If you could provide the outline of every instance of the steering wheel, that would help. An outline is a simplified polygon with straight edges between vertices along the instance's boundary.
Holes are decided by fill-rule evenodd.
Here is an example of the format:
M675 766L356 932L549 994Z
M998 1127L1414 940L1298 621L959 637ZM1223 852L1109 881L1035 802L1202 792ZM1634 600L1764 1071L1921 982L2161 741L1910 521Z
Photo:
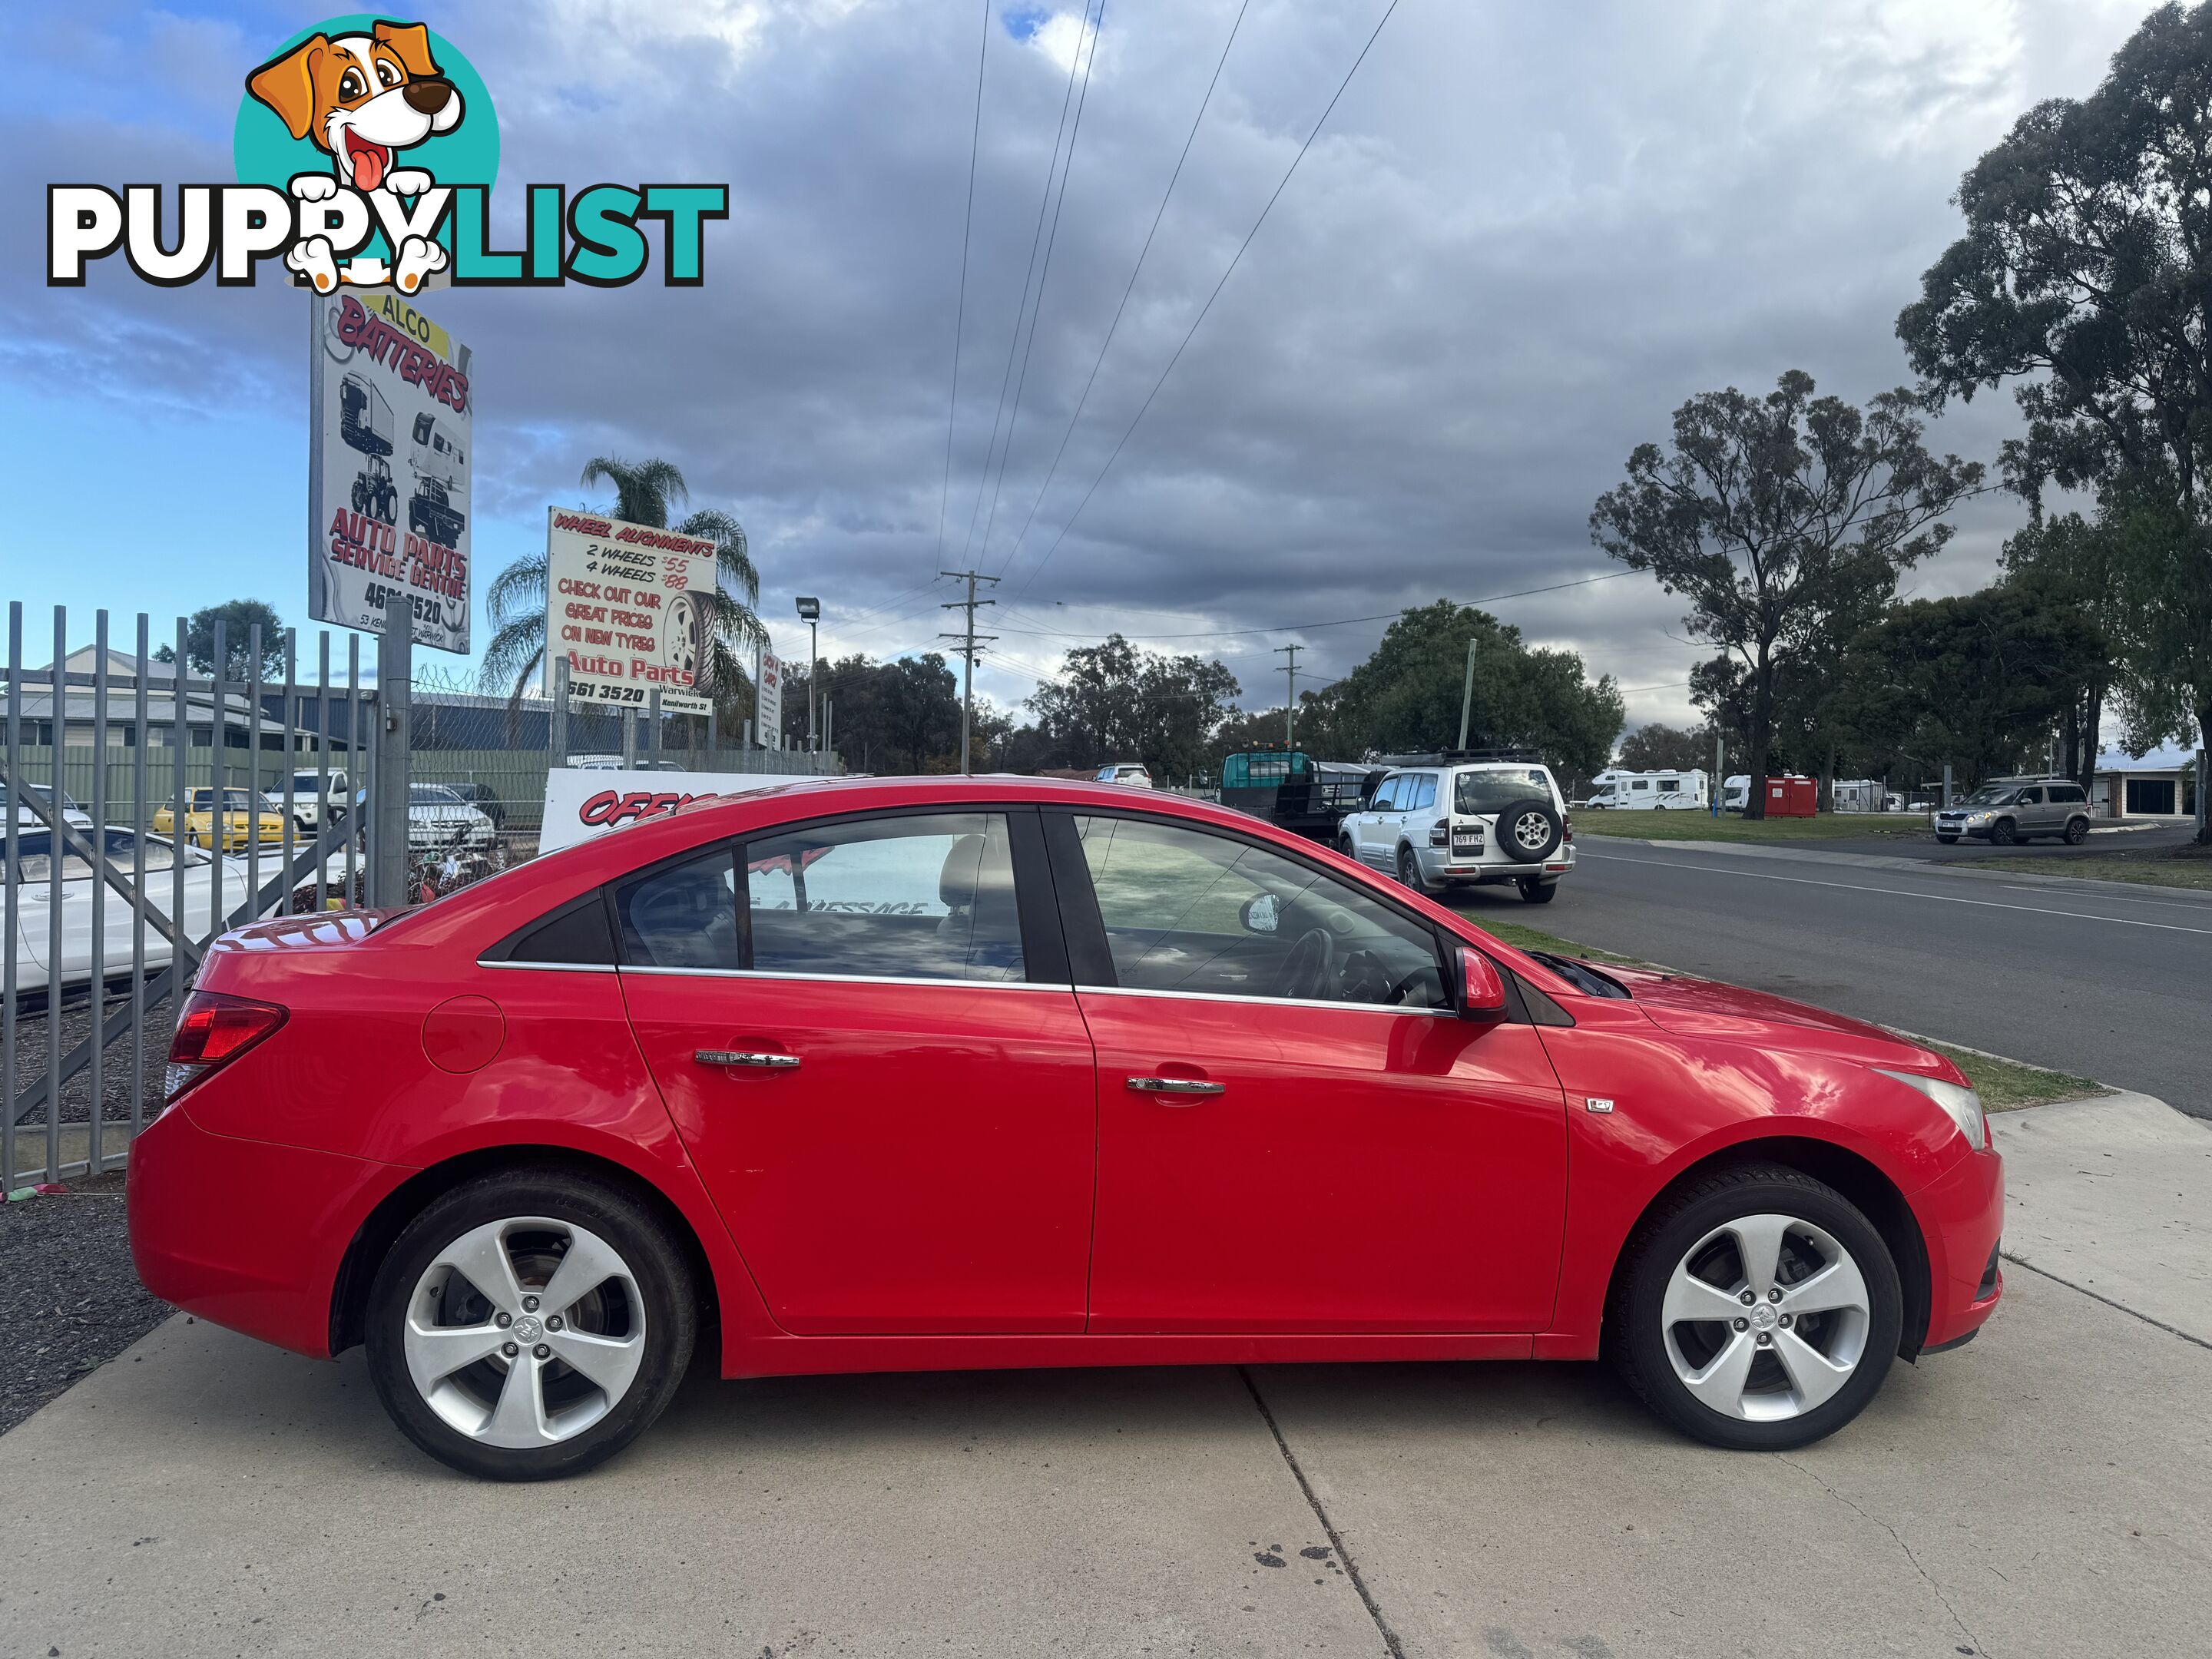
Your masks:
M1316 997L1327 986L1336 953L1334 940L1325 928L1316 926L1301 935L1293 946L1278 975L1273 994L1285 999Z

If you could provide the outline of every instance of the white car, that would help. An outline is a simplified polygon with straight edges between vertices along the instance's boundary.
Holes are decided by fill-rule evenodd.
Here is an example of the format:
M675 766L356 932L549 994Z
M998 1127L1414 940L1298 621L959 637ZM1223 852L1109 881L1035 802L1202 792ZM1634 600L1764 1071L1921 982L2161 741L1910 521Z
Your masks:
M1511 881L1528 902L1550 902L1559 880L1574 868L1576 855L1564 797L1548 767L1538 762L1463 759L1447 756L1398 758L1362 810L1346 816L1339 827L1339 850L1388 873L1415 890L1432 895L1449 887Z
M408 846L412 853L489 852L496 842L495 828L490 817L463 799L449 787L430 784L414 784L410 787Z
M1147 768L1140 763L1107 763L1097 770L1094 781L1151 789L1153 786L1153 781Z
M350 792L347 774L342 768L321 775L313 770L295 772L292 779L294 819L301 829L312 832L319 830L325 809L343 817ZM280 812L283 809L282 789L272 793L273 803Z
M91 818L72 798L64 791L61 800L64 822L82 829L90 829ZM43 821L28 804L14 802L13 808L18 824L22 827L42 826ZM25 795L42 805L51 805L52 793L50 785L24 785ZM0 813L7 812L11 805L6 785L0 783Z
M65 850L60 882L62 927L58 975L49 958L52 936L51 831L18 830L18 857L5 878L16 890L16 988L18 992L43 990L58 977L63 986L90 982L94 969L93 890L98 878L87 859ZM237 857L217 858L189 845L180 849L185 868L183 921L191 938L204 938L211 930L217 880L223 921L248 901L246 860ZM132 963L135 919L131 904L110 885L100 919L104 976L112 979L129 972ZM168 919L175 903L175 862L180 852L167 837L145 836L145 896L149 911ZM127 880L131 872L137 831L110 827L104 832L106 855ZM145 932L145 959L149 972L169 963L171 944L150 918Z

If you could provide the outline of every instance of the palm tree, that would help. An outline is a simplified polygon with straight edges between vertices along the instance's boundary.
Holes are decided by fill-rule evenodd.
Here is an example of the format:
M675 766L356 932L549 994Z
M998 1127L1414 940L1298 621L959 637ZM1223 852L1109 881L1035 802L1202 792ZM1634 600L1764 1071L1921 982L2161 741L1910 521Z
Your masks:
M718 587L708 601L704 686L719 703L730 704L750 682L743 659L749 647L768 643L767 631L756 615L760 584L742 526L732 514L716 508L701 508L671 526L670 507L688 501L688 486L676 465L657 458L635 465L603 455L586 462L580 480L585 488L611 483L617 495L611 517L713 541L717 548ZM544 665L547 622L547 559L542 551L518 560L501 571L486 592L487 616L495 630L479 669L479 683L489 690L506 690L512 708Z

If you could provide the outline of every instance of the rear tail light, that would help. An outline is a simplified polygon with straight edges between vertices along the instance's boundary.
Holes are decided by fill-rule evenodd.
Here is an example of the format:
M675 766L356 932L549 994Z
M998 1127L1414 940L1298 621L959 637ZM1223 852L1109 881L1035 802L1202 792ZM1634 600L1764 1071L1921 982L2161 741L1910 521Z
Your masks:
M288 1011L279 1006L222 994L195 990L188 997L171 1046L166 1075L164 1106L172 1103L192 1085L222 1067L281 1028L288 1018Z
M1445 847L1450 840L1450 825L1449 818L1437 821L1431 828L1429 839L1431 846Z

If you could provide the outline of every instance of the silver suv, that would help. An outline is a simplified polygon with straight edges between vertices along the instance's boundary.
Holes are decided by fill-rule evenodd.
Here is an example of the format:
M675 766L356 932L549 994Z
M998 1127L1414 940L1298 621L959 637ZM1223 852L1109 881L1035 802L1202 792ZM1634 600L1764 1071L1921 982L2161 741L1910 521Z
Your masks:
M1346 816L1340 827L1338 846L1346 854L1392 874L1413 890L1431 894L1451 886L1512 881L1528 902L1548 902L1576 861L1564 797L1547 765L1522 761L1471 761L1437 756L1418 764L1401 763L1383 776L1362 810Z
M1934 813L1936 838L1946 844L1954 843L1962 836L1988 840L1992 845L2010 845L2040 836L2062 836L2069 844L2078 845L2086 840L2090 830L2089 805L2082 787L2066 779L2040 778L1998 778L1984 783L1965 801Z

